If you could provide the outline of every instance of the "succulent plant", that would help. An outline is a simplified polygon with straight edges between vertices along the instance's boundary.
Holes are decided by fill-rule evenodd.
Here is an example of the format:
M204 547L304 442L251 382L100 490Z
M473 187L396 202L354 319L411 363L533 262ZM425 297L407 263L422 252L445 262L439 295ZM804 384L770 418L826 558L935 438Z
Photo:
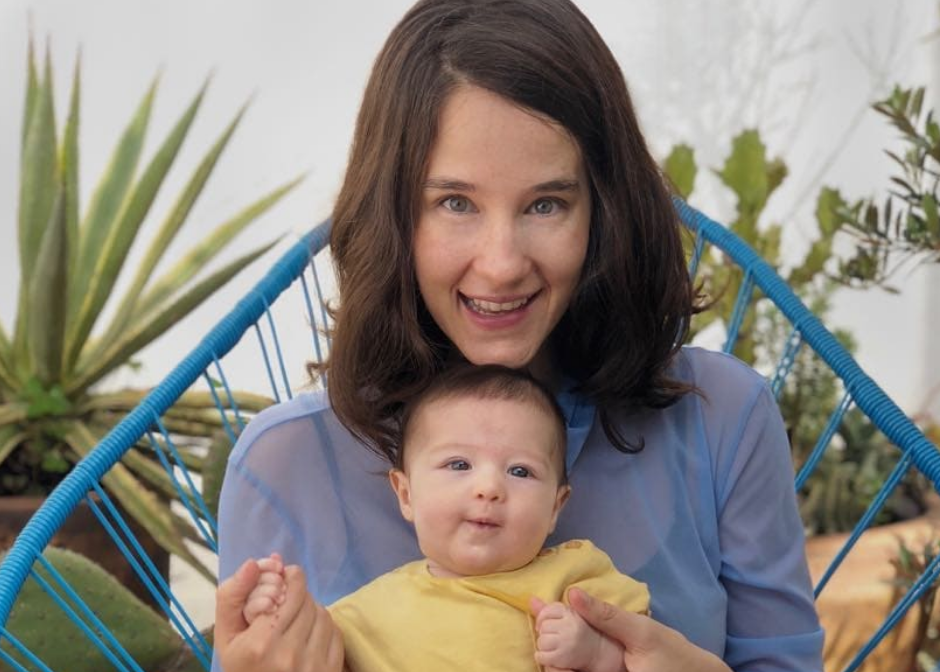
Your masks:
M145 671L190 669L188 650L180 636L167 620L141 601L103 569L83 556L64 549L49 547L43 554L44 559L77 593L87 606ZM96 672L111 668L111 664L66 612L52 599L35 578L30 578L25 583L6 625L6 629L51 669L75 672ZM37 670L10 643L4 640L0 646L28 670ZM49 572L43 566L36 566L36 575L63 595ZM9 668L0 661L0 671L6 672ZM75 601L69 600L70 607L75 609Z
M148 392L140 389L101 393L98 383L119 368L134 365L134 355L172 327L277 242L272 240L206 274L201 272L241 232L300 182L295 178L252 203L213 229L165 270L156 274L171 244L191 212L246 109L239 110L193 171L133 268L127 262L132 244L144 244L139 233L192 125L207 88L201 88L145 166L138 170L158 83L153 82L121 136L84 212L80 206L79 163L80 63L76 63L67 117L60 137L54 108L52 64L47 53L41 75L31 42L23 119L18 227L20 282L17 313L11 332L0 320L0 495L45 494ZM162 546L205 571L182 541L193 531L168 505L177 492L155 455L166 447L158 435L156 446L142 442L105 476L102 483L128 513L139 521ZM203 459L192 448L205 445L222 423L211 394L187 393L164 419L187 465L198 472ZM249 414L271 403L267 398L239 394L239 407ZM125 292L116 295L117 281L123 270L130 278ZM104 307L111 309L106 323Z

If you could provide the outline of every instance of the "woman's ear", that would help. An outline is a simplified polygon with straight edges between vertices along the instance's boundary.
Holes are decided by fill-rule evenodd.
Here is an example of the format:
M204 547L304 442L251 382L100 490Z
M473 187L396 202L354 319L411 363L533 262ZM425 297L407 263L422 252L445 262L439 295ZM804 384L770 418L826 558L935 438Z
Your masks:
M401 513L404 519L410 522L414 520L411 502L410 484L407 476L404 471L396 468L389 471L389 479L391 486L397 497Z

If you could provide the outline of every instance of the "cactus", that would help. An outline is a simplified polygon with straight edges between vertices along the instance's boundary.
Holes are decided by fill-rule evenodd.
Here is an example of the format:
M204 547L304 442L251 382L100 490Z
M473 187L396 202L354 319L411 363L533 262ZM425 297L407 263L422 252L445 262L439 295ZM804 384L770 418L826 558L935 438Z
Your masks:
M51 547L44 552L44 557L81 598L145 671L177 669L187 657L183 652L186 647L181 638L165 619L141 601L98 565L83 556L67 550ZM97 672L113 668L111 664L85 634L51 598L34 578L29 578L24 584L7 624L8 631L53 670L68 670L72 672ZM28 670L36 670L5 640L0 646ZM34 571L50 584L58 588L47 571L37 563ZM6 672L11 669L0 662L0 671Z

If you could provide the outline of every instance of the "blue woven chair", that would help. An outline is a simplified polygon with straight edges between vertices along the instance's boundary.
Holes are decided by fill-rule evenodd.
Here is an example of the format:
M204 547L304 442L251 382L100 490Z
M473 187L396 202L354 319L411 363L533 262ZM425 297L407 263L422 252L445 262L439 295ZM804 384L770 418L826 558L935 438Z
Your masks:
M93 669L143 670L140 657L135 658L133 645L114 636L80 597L81 586L74 586L42 555L56 530L83 500L105 526L184 641L187 653L161 669L209 669L212 644L198 631L183 606L184 596L175 596L145 555L101 484L102 477L134 445L149 433L165 436L171 456L178 459L161 417L185 391L202 384L214 395L229 439L232 443L247 419L240 413L222 362L250 330L257 334L256 354L275 400L293 395L286 366L281 344L272 311L275 300L287 290L300 297L300 310L312 328L310 347L304 357L321 360L330 343L323 335L327 317L323 308L321 284L311 260L327 243L328 227L322 224L292 247L264 277L177 367L66 477L27 524L0 564L0 670L53 670L43 659L49 653L40 646L31 652L25 644L26 634L6 629L12 612L28 588L49 593L49 610L60 610L90 642L87 648L101 663ZM696 236L691 265L694 272L709 246L719 249L741 269L742 281L734 311L727 325L726 351L731 351L757 290L775 305L794 330L771 378L772 389L779 394L801 347L807 344L843 383L845 395L797 476L796 487L800 488L823 457L847 409L853 404L898 447L896 465L817 584L817 595L838 572L840 565L902 478L911 470L918 470L940 489L940 452L862 369L784 282L756 253L728 230L681 202L676 203L685 224ZM855 646L845 671L855 670L933 584L940 570L939 557L931 561L866 644ZM179 461L164 461L168 475L180 484L181 497L209 548L215 549L216 524ZM52 643L59 633L49 633Z

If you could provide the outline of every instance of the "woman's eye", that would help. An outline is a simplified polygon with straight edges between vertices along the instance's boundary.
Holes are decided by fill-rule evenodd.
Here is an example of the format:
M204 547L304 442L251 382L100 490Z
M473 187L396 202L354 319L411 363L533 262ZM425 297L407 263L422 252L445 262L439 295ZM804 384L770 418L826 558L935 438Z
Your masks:
M537 201L530 206L530 210L537 215L546 216L551 215L556 213L560 206L559 202L553 199L544 198Z
M469 199L459 196L451 196L443 200L442 203L446 209L458 214L468 213L472 211L472 207Z
M453 460L447 464L448 468L452 470L458 471L469 470L470 466L468 462L464 460Z
M509 469L509 474L515 477L522 478L527 478L532 474L528 468L520 466L516 466Z

